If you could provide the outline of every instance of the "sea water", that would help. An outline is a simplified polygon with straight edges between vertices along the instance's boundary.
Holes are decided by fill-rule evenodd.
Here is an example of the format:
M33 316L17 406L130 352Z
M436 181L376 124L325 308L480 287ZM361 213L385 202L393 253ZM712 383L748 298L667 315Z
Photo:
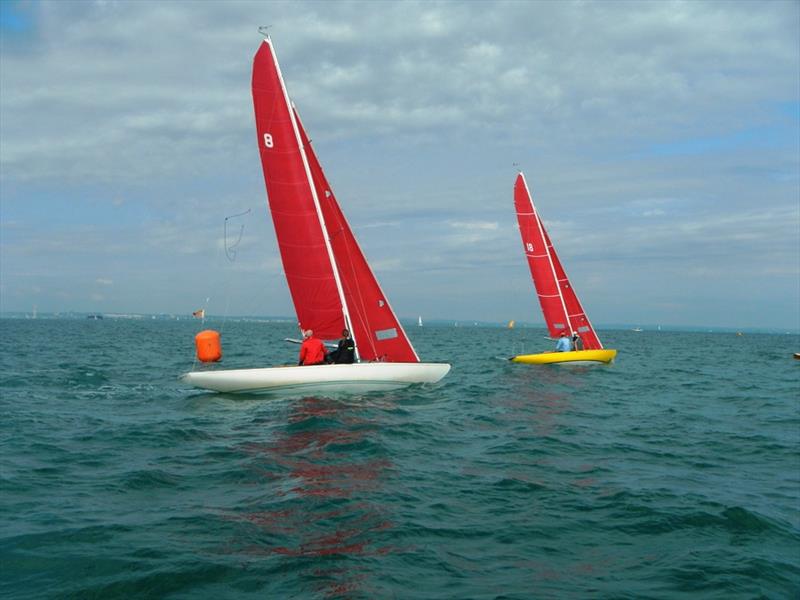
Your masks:
M453 370L440 384L365 395L242 396L207 393L185 387L176 377L192 367L193 337L201 324L188 320L1 319L0 426L0 598L522 598L798 598L800 591L800 363L791 356L800 346L795 335L600 331L606 346L620 351L615 363L604 367L509 364L506 356L552 348L543 329L408 326L408 333L424 361L451 361ZM281 340L296 335L293 324L229 320L204 324L222 330L224 364L231 368L294 363L297 348Z

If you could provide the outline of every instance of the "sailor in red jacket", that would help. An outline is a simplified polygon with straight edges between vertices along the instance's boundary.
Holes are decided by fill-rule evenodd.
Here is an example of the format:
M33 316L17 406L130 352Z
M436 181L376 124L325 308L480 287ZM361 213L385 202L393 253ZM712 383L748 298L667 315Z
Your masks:
M315 365L325 363L327 352L323 342L313 336L313 331L309 329L303 332L304 341L302 343L299 355L299 365Z

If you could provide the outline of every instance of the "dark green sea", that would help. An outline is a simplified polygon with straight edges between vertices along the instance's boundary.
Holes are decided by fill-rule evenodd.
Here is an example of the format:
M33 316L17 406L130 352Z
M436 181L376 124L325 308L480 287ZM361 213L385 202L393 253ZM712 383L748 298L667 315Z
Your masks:
M600 330L605 345L620 350L614 365L587 367L517 365L496 357L550 348L543 329L408 326L407 331L424 361L451 361L453 370L439 385L359 396L242 397L204 393L184 387L176 377L191 368L197 321L103 319L0 319L0 407L0 598L23 598L255 598L474 599L589 598L800 598L800 361L791 357L800 347L797 335ZM209 324L221 328L227 367L265 366L293 361L298 348L280 341L297 333L292 323L227 321Z

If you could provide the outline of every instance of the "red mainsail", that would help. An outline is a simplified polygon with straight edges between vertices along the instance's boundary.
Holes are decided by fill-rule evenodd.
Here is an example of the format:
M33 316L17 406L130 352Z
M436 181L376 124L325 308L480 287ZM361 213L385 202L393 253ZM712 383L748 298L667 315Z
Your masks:
M299 322L303 329L313 329L316 335L325 339L332 339L339 336L344 326L342 306L324 236L324 229L320 221L305 159L298 141L299 135L289 103L288 97L271 44L266 40L255 54L252 78L252 88L258 144L268 196L268 200L286 277Z
M524 176L521 172L516 179L514 190L514 201L524 249L547 327L551 336L556 337L565 330L570 335L578 331L586 350L599 349L603 347L570 283L535 207Z
M393 362L420 362L416 354L371 271L335 198L289 98L270 40L264 40L254 58L252 85L258 142L271 212L285 272L300 326L305 329L313 329L316 335L324 339L337 339L346 326L351 330L361 360L383 360Z

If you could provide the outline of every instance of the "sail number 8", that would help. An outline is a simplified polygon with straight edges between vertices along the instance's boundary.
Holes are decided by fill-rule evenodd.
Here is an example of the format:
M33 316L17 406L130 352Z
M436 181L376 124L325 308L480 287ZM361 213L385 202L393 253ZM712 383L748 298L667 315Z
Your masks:
M272 135L266 132L263 136L265 148L272 148L274 147L274 143Z

